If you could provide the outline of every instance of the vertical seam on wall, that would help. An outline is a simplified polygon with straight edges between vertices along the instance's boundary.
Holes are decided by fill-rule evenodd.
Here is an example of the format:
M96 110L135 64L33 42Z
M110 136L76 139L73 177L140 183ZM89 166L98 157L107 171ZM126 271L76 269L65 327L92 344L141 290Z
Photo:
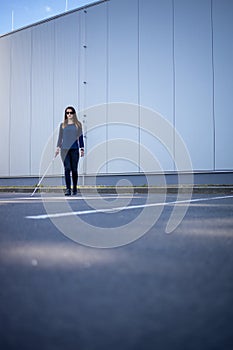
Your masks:
M12 45L12 36L10 39L10 75L9 92L9 122L8 139L8 147L9 151L8 158L8 174L10 177L10 171L11 153L11 128L12 106L12 100L11 96L12 90L12 50L13 52Z
M85 7L83 11L84 14L83 19L84 17L83 26L83 31L81 47L83 52L83 80L82 84L83 88L83 108L85 112L85 116L86 115L87 101L87 87L86 83L88 83L87 80L87 51L85 47L87 46L87 11ZM83 172L85 176L87 172L87 159L85 156L83 163ZM86 145L86 154L88 150L88 140L86 137L85 141ZM88 118L88 116L86 116L85 123L87 122ZM83 50L84 48L84 52Z
M77 95L78 108L78 112L81 112L81 90L82 92L81 83L81 75L82 55L81 53L82 49L82 13L80 10L78 13L78 30L77 41L78 39L77 46L78 50L77 55L77 91L78 97ZM86 148L86 127L84 124L83 127L84 145ZM84 163L84 159L83 162L82 170L83 186L85 181L84 178L85 172ZM80 117L81 119L81 115L80 113ZM84 120L85 122L87 121L85 120ZM83 117L83 112L82 115Z
M212 62L212 104L213 124L213 170L216 170L216 129L215 110L215 80L214 53L214 37L213 18L213 0L211 0L210 4L211 20L211 50L212 58L211 56Z
M138 28L137 35L137 43L138 49L137 47L138 63L138 106L138 172L140 172L141 168L141 115L140 100L141 102L140 96L141 92L140 85L140 0L138 0L137 3L138 8L137 11L137 24Z
M52 154L54 153L55 147L55 137L54 133L55 125L55 88L55 64L53 64L52 67L53 71L52 72L52 97L53 101L52 106L53 111L52 112L53 117L52 126L53 124L52 131L52 136L53 134L52 141L53 148L52 150ZM56 26L56 19L53 23L53 62L55 62L56 52L55 53L56 47L56 41L55 43L56 36L55 32ZM54 162L52 162L52 174L54 174Z
M176 124L176 85L175 87L176 81L175 61L175 9L174 0L172 0L172 59L173 79L173 125L173 168L175 172L176 170Z
M87 107L87 73L87 52L85 48L84 53L84 87L84 106L85 111ZM85 8L84 13L84 38L83 43L86 47L87 43L87 11Z
M108 107L109 101L109 4L107 1L106 6L106 173L108 173L108 139L109 135L108 130L109 110L109 105Z
M81 12L78 12L78 21L79 19L78 28L79 32L78 35L78 39L79 41L77 46L78 48L78 75L77 79L78 89L78 108L80 111L80 101L81 103L80 96L80 91L81 91L80 87L81 83L81 79L80 75L81 69L80 65L81 63Z
M53 128L52 132L53 136L53 144L52 157L54 156L55 148L56 143L54 129L55 131L55 64L53 64ZM53 32L53 62L57 61L56 60L56 25L57 21L54 21ZM52 172L54 175L54 169L55 165L53 161L52 168Z
M31 38L30 43L31 47L30 66L30 84L29 101L29 111L30 115L29 124L29 174L32 175L32 67L33 49L33 30L32 28L30 32L31 34Z

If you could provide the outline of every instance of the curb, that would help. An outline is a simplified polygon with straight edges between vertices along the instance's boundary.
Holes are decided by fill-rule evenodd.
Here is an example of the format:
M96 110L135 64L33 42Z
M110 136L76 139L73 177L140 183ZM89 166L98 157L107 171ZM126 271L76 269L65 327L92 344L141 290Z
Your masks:
M96 193L103 194L132 193L140 193L144 194L148 193L164 193L164 192L173 194L180 193L191 193L215 194L213 193L233 194L233 185L196 185L192 186L184 185L179 186L173 185L168 186L155 186L151 187L143 186L116 187L108 186L96 186L78 187L78 193L92 194L98 192ZM32 193L36 187L30 186L0 186L0 193ZM65 187L43 187L37 189L36 193L64 193Z

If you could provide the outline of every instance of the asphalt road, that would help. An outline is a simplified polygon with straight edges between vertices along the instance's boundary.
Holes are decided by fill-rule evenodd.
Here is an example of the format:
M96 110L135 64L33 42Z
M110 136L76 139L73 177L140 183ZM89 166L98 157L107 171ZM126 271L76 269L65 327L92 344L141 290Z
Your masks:
M183 220L171 234L165 234L165 228L175 204L163 206L161 214L156 223L140 238L129 244L109 249L101 249L84 246L70 239L48 218L27 218L47 213L39 195L32 199L26 194L13 194L1 193L0 201L0 349L47 350L156 350L233 350L233 196L212 199L212 195L195 195ZM109 234L121 225L128 225L130 233L139 228L144 231L150 215L137 222L138 215L143 211L146 200L146 195L136 195L127 205L142 207L110 213L91 212L83 215L83 220L91 227L109 228ZM67 199L73 211L92 211L91 204L79 197ZM58 213L63 213L60 204L65 201L57 195L50 199ZM122 196L116 205L124 207L127 196ZM113 196L105 196L110 205L115 206ZM166 200L173 203L176 199L176 195L169 195ZM154 202L162 203L163 198L153 195ZM67 217L60 217L55 219L62 223Z

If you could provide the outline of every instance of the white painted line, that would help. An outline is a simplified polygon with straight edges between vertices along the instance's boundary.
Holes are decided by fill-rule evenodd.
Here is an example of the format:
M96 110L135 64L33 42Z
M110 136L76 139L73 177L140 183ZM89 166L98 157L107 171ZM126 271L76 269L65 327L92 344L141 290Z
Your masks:
M64 213L47 214L41 215L27 216L24 218L31 219L39 219L56 218L72 216L77 215L83 215L101 213L109 213L117 211L128 210L147 208L151 207L162 206L176 205L180 204L191 203L197 202L208 201L223 199L233 198L233 194L229 196L222 196L192 199L176 201L167 202L159 203L154 203L138 205L134 205L121 207L112 208L98 209L91 210L77 211L72 211Z
M95 196L75 197L77 196L64 197L66 196L60 197L20 197L4 199L0 199L0 204L8 204L12 203L17 204L32 202L45 201L49 202L56 201L54 202L62 201L66 201L85 200L92 200L107 199L111 199L115 198L111 195L112 196L100 196L102 197ZM122 195L114 195L115 197L124 199L131 198L132 198L132 196ZM140 198L135 196L134 196L133 198Z

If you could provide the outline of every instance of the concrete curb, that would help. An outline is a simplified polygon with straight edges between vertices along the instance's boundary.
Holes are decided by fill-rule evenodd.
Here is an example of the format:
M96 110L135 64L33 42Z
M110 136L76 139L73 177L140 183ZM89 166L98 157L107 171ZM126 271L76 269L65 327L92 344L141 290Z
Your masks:
M183 185L179 186L173 185L163 187L161 186L146 187L148 186L117 187L109 186L80 186L78 189L78 193L92 194L97 192L100 194L133 193L165 193L163 192L170 193L187 193L187 192L209 194L219 193L228 194L233 194L233 185L194 185L193 187L188 185ZM0 193L32 193L36 187L30 186L0 186ZM65 188L60 186L59 187L52 186L39 188L35 193L64 193Z

